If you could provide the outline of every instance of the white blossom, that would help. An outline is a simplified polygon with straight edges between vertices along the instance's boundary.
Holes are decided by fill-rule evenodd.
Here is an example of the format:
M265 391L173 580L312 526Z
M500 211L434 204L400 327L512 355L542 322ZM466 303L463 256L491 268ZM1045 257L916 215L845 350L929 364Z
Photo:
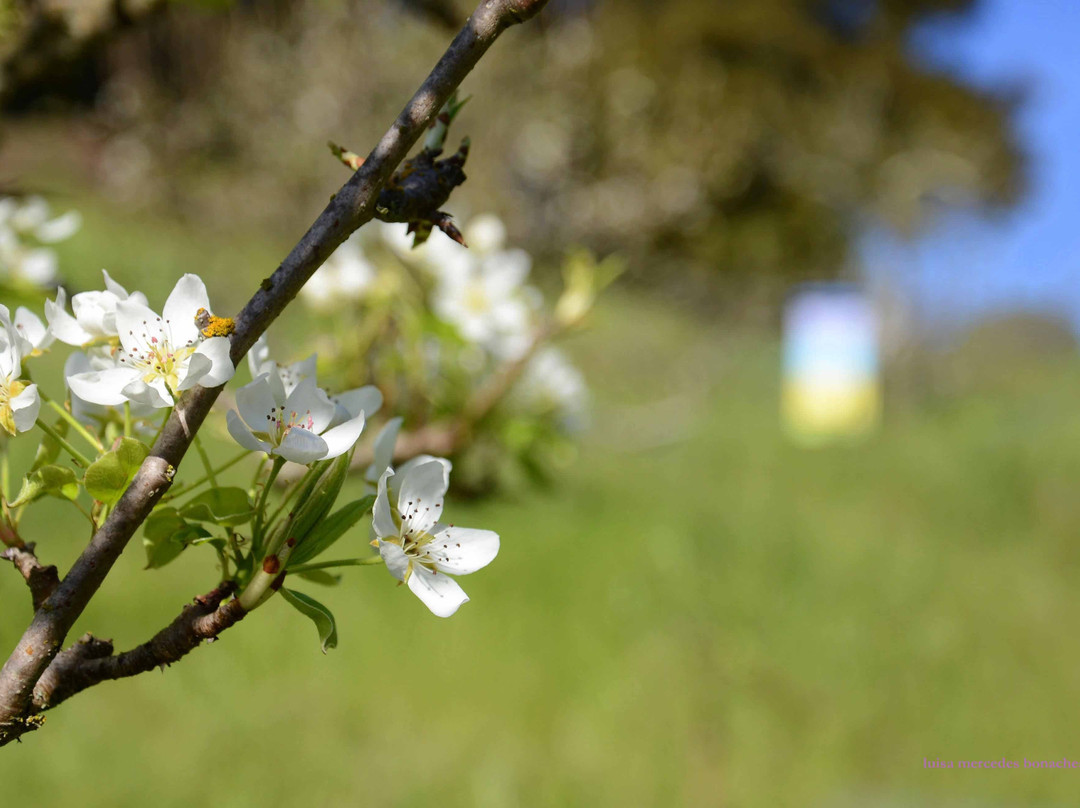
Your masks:
M116 368L75 374L67 379L72 392L89 402L113 407L128 401L158 408L172 405L176 395L199 384L209 387L225 384L235 372L229 355L230 345L228 337L218 336L205 338L196 323L197 314L210 310L207 292L202 280L192 274L185 274L178 282L166 301L162 316L158 315L132 295L115 303L114 323L120 342ZM108 319L106 315L102 320L102 331L108 331Z
M500 537L492 531L459 527L439 522L449 481L449 461L433 458L417 462L399 471L400 486L390 485L396 473L388 467L380 477L372 521L376 545L387 568L394 577L406 583L410 589L436 616L448 618L469 598L451 575L469 574L487 566L498 554Z
M80 347L99 342L114 340L118 338L117 306L122 300L147 306L147 298L140 292L128 293L126 289L111 278L106 270L102 270L106 290L82 292L74 295L71 302L74 316L67 313L65 304L66 300L62 289L58 290L57 300L45 302L45 314L51 330L57 339L69 345Z
M453 324L467 341L480 345L499 358L512 359L524 354L530 342L533 325L532 310L524 282L531 265L531 257L521 249L500 252L448 269L439 275L433 299L434 312L443 320Z
M21 367L23 358L31 353L32 347L28 341L21 336L11 320L9 310L0 304L0 427L10 435L27 431L33 427L40 411L41 401L36 385L21 379Z
M275 374L280 379L285 395L289 395L301 381L309 377L317 383L317 355L313 354L301 361L286 365L275 362L271 357L265 333L259 337L247 355L249 368L253 378L266 374ZM368 385L335 394L328 394L328 398L335 406L335 414L329 426L335 426L356 417L362 412L366 417L370 417L382 407L383 395L374 385Z
M287 394L281 378L276 372L262 374L239 390L236 397L237 409L227 412L227 425L231 436L244 448L282 457L287 460L303 465L338 456L351 449L361 434L365 421L364 411L334 425L337 405L316 385L314 375L303 378Z

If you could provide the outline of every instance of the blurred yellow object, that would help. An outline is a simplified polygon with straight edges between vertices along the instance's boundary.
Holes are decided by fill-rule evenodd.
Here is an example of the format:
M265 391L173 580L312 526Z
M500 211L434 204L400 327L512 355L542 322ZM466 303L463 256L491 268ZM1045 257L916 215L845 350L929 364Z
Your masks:
M782 409L784 422L791 436L799 442L809 444L823 443L835 438L864 436L874 431L879 423L882 397L879 385L873 382L853 383L846 385L815 384L811 382L788 381L784 383L782 395Z
M879 374L876 315L868 300L857 288L846 284L812 284L799 287L790 299L785 314L781 415L786 430L793 440L804 445L818 445L838 440L861 438L874 431L879 423L882 409L882 395Z

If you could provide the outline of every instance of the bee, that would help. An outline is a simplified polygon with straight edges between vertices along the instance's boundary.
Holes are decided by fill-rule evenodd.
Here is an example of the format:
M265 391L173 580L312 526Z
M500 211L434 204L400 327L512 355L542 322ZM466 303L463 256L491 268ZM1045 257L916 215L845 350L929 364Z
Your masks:
M200 308L196 313L194 320L202 335L208 338L213 337L230 336L235 330L235 324L232 318L217 317L204 308Z

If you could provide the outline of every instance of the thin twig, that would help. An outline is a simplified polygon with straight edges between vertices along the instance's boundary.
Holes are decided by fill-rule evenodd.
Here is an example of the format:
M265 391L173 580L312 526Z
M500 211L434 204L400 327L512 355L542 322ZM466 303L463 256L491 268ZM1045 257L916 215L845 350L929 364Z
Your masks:
M25 580L30 591L35 612L60 583L57 568L53 565L42 565L35 555L33 543L20 546L8 547L0 554L0 558L11 561Z

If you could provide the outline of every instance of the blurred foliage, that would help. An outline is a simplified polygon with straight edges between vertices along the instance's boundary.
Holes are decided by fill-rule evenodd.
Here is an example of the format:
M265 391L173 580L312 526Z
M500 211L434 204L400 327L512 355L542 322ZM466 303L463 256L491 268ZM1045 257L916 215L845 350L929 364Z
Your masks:
M595 387L597 428L555 497L536 491L507 500L454 504L454 519L499 530L505 543L491 574L468 579L472 601L452 621L436 621L380 568L358 569L340 586L317 593L343 619L338 650L322 656L308 621L276 602L166 671L102 685L49 715L46 729L0 756L5 805L121 807L218 804L234 808L307 805L506 806L832 806L854 808L1069 805L1076 801L1075 771L928 771L922 758L1049 758L1069 754L1077 723L1068 705L1080 697L1080 652L1062 633L1080 614L1078 529L1080 362L1019 363L992 397L983 387L888 421L877 439L858 447L802 451L786 442L777 424L778 350L771 337L706 326L650 302L613 293L599 301L596 326L569 346ZM166 569L145 572L143 555L129 550L72 634L94 630L126 649L152 635L191 597L197 577L213 586L202 555L186 554ZM41 552L64 569L84 546L85 532L73 510L33 514ZM6 567L0 577L0 638L11 645L31 615L20 577ZM164 248L152 256L154 279L200 254L191 233L151 232ZM103 237L89 220L85 236L114 251L148 236L144 227ZM256 264L264 258L261 239L224 245L213 254ZM384 684L395 676L433 685L426 691ZM226 439L207 445L222 460L233 451ZM74 261L87 252L73 241L62 245ZM354 535L342 545L363 550L367 536ZM87 254L85 278L98 269Z
M916 63L907 42L913 28L937 13L968 13L973 3L954 0L764 0L755 3L676 0L664 3L561 0L546 9L543 24L516 32L466 82L474 98L461 122L476 146L469 181L455 199L454 213L495 209L505 214L514 239L544 261L572 242L633 255L637 275L832 276L844 271L854 231L869 219L912 233L929 223L939 201L980 207L1011 203L1022 189L1022 162L1009 125L1010 100L976 91ZM362 147L374 142L445 45L448 2L439 5L443 19L415 3L366 0L239 2L224 10L176 3L93 51L67 92L84 102L68 112L81 126L83 165L94 182L127 204L148 207L216 229L247 223L299 232L339 179L321 147L329 137ZM43 109L44 98L22 98L20 110Z
M355 233L331 255L299 293L308 310L303 330L309 335L303 347L316 347L320 366L335 390L374 384L384 396L384 407L364 428L371 432L388 418L404 418L404 433L397 447L404 455L429 454L449 458L455 465L455 492L489 493L501 484L549 484L575 456L575 442L588 423L588 390L583 376L554 343L584 327L599 292L621 272L621 261L614 256L600 262L585 251L572 252L564 258L565 288L552 306L528 279L533 262L528 253L505 243L505 226L496 216L486 215L461 223L469 249L440 235L414 249L404 224L375 223ZM362 452L357 467L365 469L372 459Z

